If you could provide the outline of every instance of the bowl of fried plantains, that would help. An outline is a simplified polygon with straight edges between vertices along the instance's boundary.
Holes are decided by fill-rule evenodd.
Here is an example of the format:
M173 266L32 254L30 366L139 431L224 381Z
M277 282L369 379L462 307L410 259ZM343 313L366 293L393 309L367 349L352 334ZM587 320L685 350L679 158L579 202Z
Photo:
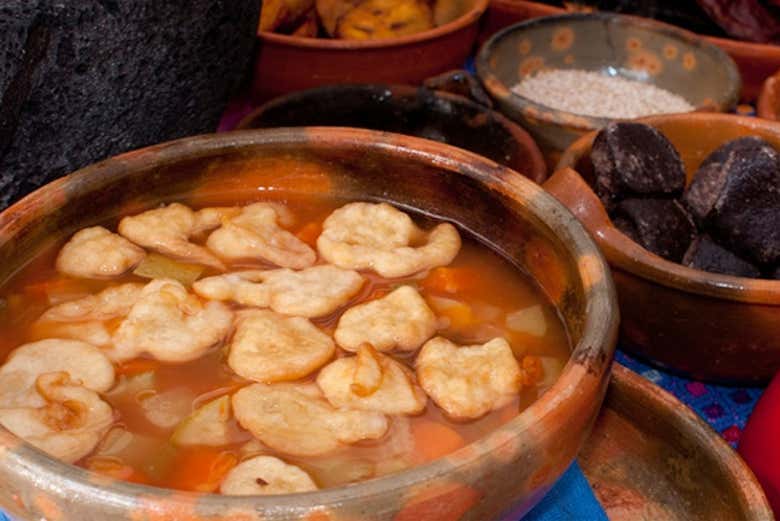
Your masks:
M478 21L487 8L489 0L267 0L263 2L258 33L260 43L257 55L252 93L256 101L265 101L278 95L323 85L343 83L420 83L426 78L462 66L472 50L478 33Z

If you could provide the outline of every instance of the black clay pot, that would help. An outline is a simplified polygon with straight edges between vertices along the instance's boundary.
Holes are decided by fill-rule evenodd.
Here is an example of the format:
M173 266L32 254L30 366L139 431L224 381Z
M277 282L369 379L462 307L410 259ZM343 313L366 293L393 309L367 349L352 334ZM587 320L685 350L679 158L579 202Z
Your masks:
M56 177L103 158L135 148L183 136L213 131L227 103L249 71L261 1L253 0L4 0L0 5L0 208Z

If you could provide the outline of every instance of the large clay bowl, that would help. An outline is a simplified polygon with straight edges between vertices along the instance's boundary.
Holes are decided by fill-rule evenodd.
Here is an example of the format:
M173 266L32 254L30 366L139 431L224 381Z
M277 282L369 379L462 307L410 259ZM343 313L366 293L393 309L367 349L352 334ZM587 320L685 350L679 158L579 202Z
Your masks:
M291 94L272 100L245 117L238 125L238 129L302 126L339 126L365 128L412 135L445 143L469 150L522 173L539 184L546 178L546 165L538 147L526 131L500 114L458 95L407 86L367 85L350 85L325 86Z
M663 259L647 251L618 231L612 224L603 206L589 185L593 173L589 157L594 131L574 143L564 154L555 173L544 186L577 215L598 243L610 264L618 292L621 311L621 345L626 349L669 368L701 379L734 382L760 382L769 379L780 367L780 282L715 274L689 268ZM653 117L642 120L662 131L679 150L685 163L689 180L705 156L724 142L745 135L760 135L780 149L780 124L755 118L718 114L686 114Z
M533 19L508 27L496 34L482 46L476 59L477 75L496 102L501 111L528 129L544 152L556 156L583 134L606 125L612 118L588 116L556 109L512 92L511 87L523 79L545 69L580 69L625 77L657 86L682 97L698 110L727 111L737 104L741 81L736 66L726 53L692 33L672 26L644 18L606 13L578 13Z
M478 21L487 8L489 0L458 0L462 15L453 21L430 30L402 37L378 40L348 40L298 37L259 31L259 47L255 65L255 77L252 89L256 101L264 101L279 95L323 85L343 83L378 83L419 84L425 79L443 72L461 67L471 52L479 30Z
M742 81L741 99L750 103L755 100L765 79L780 68L780 46L768 44L761 44L720 37L701 35L704 39L724 50L734 61L738 66ZM491 0L478 40L482 42L504 27L532 18L567 13L566 9L542 3L522 0Z
M192 201L201 197L251 197L259 192L284 198L297 193L390 201L404 207L451 220L527 270L558 305L573 342L571 357L558 381L543 396L508 424L446 457L405 472L344 487L310 493L269 497L231 497L186 493L117 482L53 460L4 431L0 431L0 506L19 519L134 521L156 519L191 521L277 521L308 520L351 521L443 519L493 520L512 505L524 512L535 504L573 460L593 424L606 389L617 332L617 304L607 266L593 241L570 212L533 182L480 156L435 142L394 134L343 128L290 128L195 137L132 152L97 164L49 184L0 214L0 281L5 280L51 239L127 211L135 211L170 200Z

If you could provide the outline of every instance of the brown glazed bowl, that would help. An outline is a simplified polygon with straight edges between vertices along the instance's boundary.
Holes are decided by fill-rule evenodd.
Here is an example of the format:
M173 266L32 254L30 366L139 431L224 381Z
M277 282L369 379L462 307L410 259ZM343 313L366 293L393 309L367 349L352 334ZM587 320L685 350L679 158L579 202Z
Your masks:
M422 137L459 147L476 153L519 172L537 183L543 182L547 176L545 161L537 145L527 132L504 116L464 97L446 92L400 85L353 84L326 86L289 94L266 103L248 115L238 124L237 129L245 129L302 126L336 126L366 128Z
M309 493L274 496L225 496L178 492L114 481L52 459L0 429L0 506L17 519L57 521L92 520L133 521L329 521L492 520L511 507L523 513L532 507L571 463L591 429L605 393L617 335L617 303L607 264L579 221L555 199L521 175L474 154L431 141L394 134L347 128L290 128L272 130L245 131L189 138L127 153L86 168L43 187L0 214L0 282L5 280L53 239L127 211L139 210L170 200L193 203L207 194L211 201L240 196L255 197L259 190L272 197L305 194L389 201L407 209L450 220L530 273L556 304L572 338L572 354L558 381L515 419L477 441L439 460L393 475L347 486Z
M776 45L755 43L720 37L701 35L702 38L724 50L738 66L742 81L741 99L746 102L753 102L758 95L763 81L780 68L780 46ZM566 9L542 3L522 0L491 0L477 41L481 43L501 29L515 23L537 17L564 14L570 9L577 9L576 4L568 3Z
M698 379L736 383L754 383L766 381L780 369L780 282L721 275L693 269L661 258L647 251L617 230L611 222L601 202L591 189L592 167L589 157L595 131L578 140L563 154L557 171L543 186L577 215L595 239L611 266L621 308L621 347L666 367ZM747 135L759 135L780 150L780 124L756 118L710 113L696 113L650 117L641 120L657 128L668 137L678 150L685 164L689 182L697 167L708 154L726 141Z
M462 14L451 22L426 31L402 37L377 40L350 40L300 37L266 32L258 32L259 43L252 92L255 101L263 102L279 95L323 85L343 83L382 83L419 84L425 79L443 72L462 67L472 50L479 30L478 21L487 8L489 0L458 0Z
M780 69L771 76L765 80L762 86L756 107L758 117L775 121L780 119Z
M556 156L583 134L606 125L613 119L576 114L549 107L512 92L511 87L523 79L545 69L583 69L645 82L681 96L698 110L728 111L737 104L740 88L740 78L736 66L726 53L694 34L672 26L644 18L606 13L576 13L532 19L506 28L495 35L482 46L476 60L477 75L502 112L523 125L533 135L544 152Z

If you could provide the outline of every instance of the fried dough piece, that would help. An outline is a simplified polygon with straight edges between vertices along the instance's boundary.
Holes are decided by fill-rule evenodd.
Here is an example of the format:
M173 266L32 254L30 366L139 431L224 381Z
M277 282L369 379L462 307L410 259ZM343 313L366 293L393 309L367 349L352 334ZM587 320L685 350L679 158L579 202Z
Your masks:
M214 300L230 300L243 305L259 307L268 307L279 313L310 318L328 315L347 303L363 287L364 279L356 271L345 270L329 265L318 265L297 272L288 269L243 271L201 279L193 284L194 291L202 297Z
M195 235L215 230L222 224L223 220L234 217L241 213L241 207L236 206L232 207L210 207L199 210L195 213L195 220L192 232L192 235Z
M94 346L77 340L57 339L48 339L22 345L13 350L4 365L0 369L0 407L39 407L45 404L33 386L38 377L44 374L64 372L74 381L95 392L105 392L113 386L115 381L115 372L112 363L100 349Z
M446 24L455 20L464 14L467 10L469 6L462 0L435 0L433 7L433 18L435 26L440 26Z
M289 33L294 36L309 38L317 38L319 31L319 27L316 10L313 8L305 14L298 23L298 25Z
M33 324L30 334L32 340L41 340L54 338L76 340L84 342L102 348L106 348L110 346L112 342L112 334L105 322L97 321L86 321L82 322L37 322Z
M126 283L107 288L96 294L56 305L46 310L38 320L43 321L66 322L97 321L103 321L126 316L141 296L144 285L140 283Z
M360 4L364 0L315 0L316 10L322 25L330 37L337 37L337 28L339 20L348 12Z
M299 317L287 317L268 310L245 310L239 312L228 358L228 365L239 375L250 380L267 383L299 379L315 371L325 364L334 354L335 346L331 338L306 319Z
M183 204L173 203L166 206L150 210L137 215L123 218L119 223L118 230L121 235L138 245L175 259L211 267L221 271L225 271L225 266L221 261L205 248L190 242L189 238L198 230L198 220L196 212Z
M521 384L521 376L519 364L514 357L510 345L502 338L496 338L482 345L458 346L443 337L437 337L424 344L416 360L417 376L421 386L437 405L443 409L447 415L456 420L476 419L507 404L518 395Z
M232 323L233 313L221 302L208 302L203 304L198 297L189 293L181 283L168 279L156 279L146 285L141 291L141 295L113 336L114 347L108 354L115 360L129 360L145 352L159 360L169 362L183 362L193 360L203 355L208 349L224 340L229 333Z
M437 318L417 290L410 286L401 286L384 297L355 306L347 310L340 318L334 337L339 346L350 351L357 351L362 344L369 343L379 351L388 351L394 349L409 351L415 350L433 335L437 328Z
M261 9L259 27L260 31L273 32L283 32L298 25L303 17L314 8L315 0L264 0Z
M134 283L127 283L121 285L113 286L105 289L99 293L56 305L46 310L34 324L32 334L39 338L65 338L79 340L100 347L110 346L112 339L112 335L108 326L108 321L125 317L140 296L144 284Z
M357 356L339 359L324 367L317 376L317 383L328 401L335 407L381 412L390 415L417 414L424 410L428 397L417 384L414 374L404 366L390 357L377 353L371 346L366 344L359 349Z
M433 11L427 2L423 0L365 0L341 16L336 26L336 37L345 39L366 40L393 38L417 33L433 28Z
M301 456L310 456L328 453L355 442L366 439L379 439L388 430L388 420L384 415L376 412L336 409L323 399L316 386L308 385L278 384L272 385L254 384L238 391L233 397L234 414L241 426L248 430L263 443L282 453Z
M448 223L439 224L427 233L416 226L408 215L385 203L374 204L358 202L348 204L336 210L324 221L322 234L318 237L317 246L323 258L341 268L361 270L372 270L384 277L402 277L435 267L449 264L456 257L461 245L460 237L455 227Z
M298 467L271 456L257 456L242 462L231 470L225 477L220 487L220 492L225 495L262 495L285 494L312 491L319 489L307 473Z
M76 233L71 238L61 249L56 260L56 269L61 273L74 277L94 279L102 279L118 277L136 266L145 256L145 251L123 237L100 226L96 226L83 229Z
M316 253L306 244L281 226L289 226L293 221L292 216L284 206L268 203L256 203L244 207L239 215L229 218L224 218L222 226L211 234L207 240L207 247L222 258L229 260L260 260L269 262L281 267L300 269L313 265L316 260Z
M103 401L97 393L70 379L68 373L61 372L43 374L36 379L35 388L45 403L36 407L22 407L0 408L0 424L14 434L40 449L57 458L69 463L77 461L88 454L94 449L113 422L113 411L110 405Z

